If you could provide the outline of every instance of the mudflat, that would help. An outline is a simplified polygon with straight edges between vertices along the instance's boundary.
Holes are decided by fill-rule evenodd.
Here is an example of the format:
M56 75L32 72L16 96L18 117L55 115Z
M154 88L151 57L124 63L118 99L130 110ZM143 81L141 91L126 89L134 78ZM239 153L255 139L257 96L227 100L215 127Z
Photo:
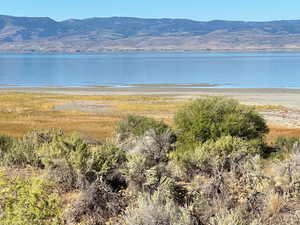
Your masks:
M53 87L31 88L27 88L5 87L0 89L0 92L12 92L35 93L40 93L45 94L49 93L54 94L79 95L115 95L113 96L122 95L131 95L146 96L150 95L161 96L168 96L181 99L182 98L195 98L203 96L223 96L236 99L246 104L261 105L279 105L295 109L300 108L300 89L269 88L214 88L216 87L208 88L206 84L192 85L136 85L128 87L112 87L106 86L84 87Z

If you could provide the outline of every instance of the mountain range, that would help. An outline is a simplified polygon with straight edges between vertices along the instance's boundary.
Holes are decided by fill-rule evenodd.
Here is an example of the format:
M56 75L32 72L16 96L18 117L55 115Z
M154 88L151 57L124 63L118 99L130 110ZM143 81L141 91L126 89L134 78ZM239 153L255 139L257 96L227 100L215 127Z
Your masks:
M281 51L300 51L300 20L287 20L264 22L253 22L216 20L205 22L183 19L148 19L125 17L95 18L84 19L80 20L76 19L71 19L59 22L47 17L17 17L0 15L0 52L100 52L123 51Z

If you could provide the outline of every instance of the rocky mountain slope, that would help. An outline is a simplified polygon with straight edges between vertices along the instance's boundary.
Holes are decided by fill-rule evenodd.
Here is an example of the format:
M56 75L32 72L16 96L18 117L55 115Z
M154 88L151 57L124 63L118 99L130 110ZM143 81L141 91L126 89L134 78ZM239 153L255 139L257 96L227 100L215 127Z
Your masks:
M38 18L26 17L0 16L0 51L5 52L93 52L120 51L220 51L224 50L237 51L258 51L281 50L296 51L300 50L300 20L260 22L227 21L217 20L206 22L202 22L184 19L147 19L123 17L99 18L94 18L79 20L74 19L58 22L46 17Z

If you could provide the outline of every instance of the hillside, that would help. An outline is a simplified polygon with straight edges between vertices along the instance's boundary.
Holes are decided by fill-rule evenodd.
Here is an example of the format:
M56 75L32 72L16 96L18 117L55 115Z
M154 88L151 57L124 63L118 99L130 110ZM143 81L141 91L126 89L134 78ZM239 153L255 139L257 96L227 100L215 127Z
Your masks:
M184 19L147 19L123 17L99 18L92 18L80 20L72 19L58 22L46 17L24 17L0 16L0 51L5 52L92 52L119 51L203 51L212 50L216 51L221 50L241 51L270 50L292 50L296 51L300 49L300 20L294 20L261 22L226 21L218 20L206 22L202 22Z

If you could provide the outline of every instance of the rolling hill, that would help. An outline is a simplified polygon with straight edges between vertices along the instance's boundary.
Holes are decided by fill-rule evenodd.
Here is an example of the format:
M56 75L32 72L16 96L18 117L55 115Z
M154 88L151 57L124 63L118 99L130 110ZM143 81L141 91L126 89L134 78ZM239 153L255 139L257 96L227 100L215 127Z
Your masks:
M216 20L205 22L196 21L184 19L148 19L124 17L98 18L92 18L80 20L75 19L71 19L59 22L47 17L24 17L0 16L0 52L99 52L122 51L272 51L277 50L296 51L300 50L300 20L290 20L263 22L228 21Z

